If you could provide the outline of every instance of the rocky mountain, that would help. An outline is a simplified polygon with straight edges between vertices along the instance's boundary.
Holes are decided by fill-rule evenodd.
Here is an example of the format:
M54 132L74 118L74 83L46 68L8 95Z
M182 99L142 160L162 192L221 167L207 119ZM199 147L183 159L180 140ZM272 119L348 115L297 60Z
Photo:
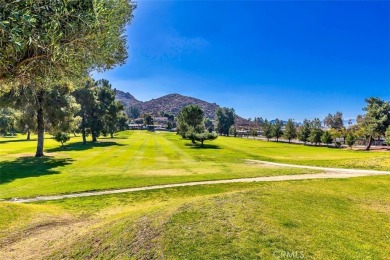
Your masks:
M126 108L132 106L140 107L143 102L138 100L133 96L130 93L121 91L120 90L116 90L116 99L122 102Z
M141 114L150 113L155 116L159 116L162 111L170 113L176 116L182 108L186 106L191 104L200 106L203 110L206 117L213 119L215 118L215 113L219 106L215 103L210 103L196 98L185 96L178 94L171 94L163 96L162 97L143 102L138 100L133 96L129 93L118 90L116 92L116 99L122 102L125 106L127 108L131 106L139 108ZM242 125L251 124L252 122L238 116L237 115L236 120L236 124Z

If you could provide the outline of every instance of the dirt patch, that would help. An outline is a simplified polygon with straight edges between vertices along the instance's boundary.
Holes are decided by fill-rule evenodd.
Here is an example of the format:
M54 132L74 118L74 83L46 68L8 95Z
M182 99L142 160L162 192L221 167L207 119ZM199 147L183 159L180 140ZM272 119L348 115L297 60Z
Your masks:
M262 168L281 168L281 166L274 165L261 163L255 161L249 160L245 160L245 165L256 166Z
M157 247L157 239L160 235L162 231L161 228L153 226L150 221L147 217L143 217L138 221L136 222L134 226L137 230L135 236L134 242L131 245L130 253L131 251L131 257L136 257L136 259L158 259L156 247Z
M64 241L70 241L74 239L74 237L80 235L80 230L85 230L85 227L91 225L91 222L84 221L80 222L73 220L60 220L46 223L42 223L16 234L13 234L3 240L0 248L0 259L5 259L9 260L14 259L41 259L49 256L56 250L64 247Z

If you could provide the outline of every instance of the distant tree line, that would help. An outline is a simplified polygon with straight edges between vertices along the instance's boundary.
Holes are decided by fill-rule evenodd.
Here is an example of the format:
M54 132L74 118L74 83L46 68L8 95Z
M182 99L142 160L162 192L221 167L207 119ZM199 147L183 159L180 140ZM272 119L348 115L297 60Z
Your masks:
M388 145L390 144L390 103L378 98L371 97L366 99L366 105L363 109L366 113L357 117L357 124L353 125L348 121L349 127L344 126L343 115L340 111L333 114L328 114L322 122L318 117L311 121L306 119L299 125L290 118L287 122L283 122L278 119L271 122L261 117L255 117L253 121L261 131L263 136L268 140L274 137L277 142L281 138L287 139L289 143L295 139L299 140L305 144L310 143L314 145L318 145L322 143L328 145L334 143L337 148L343 143L351 147L355 144L357 140L364 140L366 145L366 150L369 150L372 144L375 139L385 139ZM251 135L258 135L257 130L251 129L248 134ZM233 127L230 131L231 134L237 135L237 130Z

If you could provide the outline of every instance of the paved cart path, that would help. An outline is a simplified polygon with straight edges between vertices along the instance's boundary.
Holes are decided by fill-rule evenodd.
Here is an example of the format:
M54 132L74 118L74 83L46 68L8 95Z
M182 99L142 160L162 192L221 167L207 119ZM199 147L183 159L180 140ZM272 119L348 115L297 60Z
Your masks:
M7 200L2 200L9 202L22 203L44 201L57 200L69 198L76 198L93 196L115 194L125 193L158 189L191 186L217 184L237 183L254 182L268 182L281 181L298 180L321 179L328 179L347 178L367 176L378 175L385 175L390 174L390 171L365 170L355 169L350 169L334 168L310 166L279 163L255 160L246 160L248 162L280 167L287 167L311 169L324 171L325 172L314 174L284 175L278 176L258 177L221 180L202 181L160 185L121 189L97 191L86 192L69 194L48 196L43 196L31 198L15 198Z

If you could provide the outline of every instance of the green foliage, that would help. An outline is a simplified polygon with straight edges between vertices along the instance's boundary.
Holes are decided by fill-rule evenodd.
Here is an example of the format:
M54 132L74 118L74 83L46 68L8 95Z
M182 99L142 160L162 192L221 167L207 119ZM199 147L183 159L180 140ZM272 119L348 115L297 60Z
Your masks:
M314 119L314 120L310 122L310 135L308 139L313 145L313 143L316 145L320 143L321 142L321 138L323 134L323 130L321 128L321 121L317 118Z
M88 79L81 88L78 88L73 94L80 106L80 110L78 114L82 119L80 125L80 129L83 135L83 142L86 143L86 135L87 129L90 129L92 137L92 141L97 141L97 137L102 133L106 134L109 133L111 137L119 130L123 130L127 128L127 116L123 113L124 107L122 103L115 100L115 96L116 90L112 88L112 87L108 80L102 79L95 82L93 79Z
M196 105L190 105L185 107L179 112L178 116L177 129L177 133L183 137L183 138L187 138L186 137L187 132L192 131L196 131L197 133L205 131L204 130L204 122L203 124L204 117L204 113L202 109L198 106Z
M0 134L7 135L5 134L9 134L13 135L16 131L17 116L17 112L13 109L9 108L0 108Z
M216 123L217 121L216 130L220 135L229 135L229 130L231 126L235 124L235 112L233 108L229 108L223 107L225 108L218 108L216 112Z
M330 132L328 131L324 131L321 137L321 142L328 145L332 143L333 142L333 138Z
M135 119L139 118L140 114L140 110L137 107L131 106L127 108L126 111L127 114L130 118Z
M385 133L385 139L387 146L390 146L390 127L389 125Z
M306 119L304 119L303 124L298 130L298 139L306 144L307 140L308 142L309 140L311 129L310 121Z
M72 126L75 119L74 115L79 111L80 107L76 102L75 98L71 94L71 87L64 85L60 86L55 86L49 91L45 94L44 103L44 109L45 113L44 117L46 121L46 126L45 131L51 133L59 131L68 132L72 130Z
M348 133L346 137L346 143L350 148L355 144L356 138L354 134L350 133Z
M124 109L122 102L115 100L116 90L111 88L112 87L108 80L103 79L96 82L98 89L98 98L100 109L102 123L104 131L109 133L112 139L114 134L114 133L121 129L126 129L126 125L127 119L126 115L123 113Z
M173 129L173 123L170 121L168 121L167 124L167 129L169 130Z
M188 135L186 133L186 137L191 140L198 141L200 142L202 147L204 146L204 141L211 141L217 139L218 135L215 133L203 132L197 133L194 131L189 130Z
M333 115L329 114L327 115L329 116L325 117L324 122L325 126L327 126L333 129L340 129L344 127L343 120L343 116L342 112L337 112Z
M143 121L145 125L152 125L154 124L152 115L148 113L147 113L143 115L143 119L144 119Z
M297 137L297 130L294 121L291 119L289 119L286 124L285 126L284 137L285 138L290 141L295 138Z
M123 131L128 129L128 123L129 119L127 115L127 114L122 111L123 112L119 112L118 115L117 122L115 126L115 131Z
M365 108L366 114L358 119L358 122L361 126L364 132L368 139L368 144L366 148L369 151L374 136L384 136L387 128L390 126L390 103L382 100L380 98L376 98L370 97L365 100L367 104Z
M0 32L1 36L0 47L0 82L16 85L29 85L33 82L57 83L67 78L74 78L93 70L107 70L118 64L123 64L127 58L125 30L126 25L130 22L135 5L126 0L112 0L100 1L90 0L56 1L49 0L35 1L2 1L0 12Z
M72 94L75 98L77 103L80 105L80 109L77 115L81 117L80 129L82 133L84 145L86 142L87 129L91 129L91 128L95 129L101 127L100 118L100 114L98 96L96 87L94 79L89 78L83 85L83 86L74 91ZM96 131L94 131L94 132L96 136Z
M265 119L262 126L261 126L263 133L263 137L264 135L267 139L268 140L273 137L272 128L272 124L266 119Z
M209 140L213 140L217 138L217 134L207 131L206 131L205 127L204 112L199 106L195 105L190 105L185 107L179 112L178 119L178 126L177 133L181 135L183 138L191 140L195 145L196 141L202 142L201 143L202 148L204 141Z
M263 125L264 121L265 120L261 117L255 117L253 121L255 123L259 126L261 127Z
M36 132L37 128L36 111L32 103L30 102L24 102L26 103L21 103L19 107L18 106L18 111L20 112L17 118L17 127L21 133L27 133L27 140L30 140L30 136L31 132Z
M255 129L250 129L249 131L249 135L254 136L252 137L256 137L258 135L258 131Z
M319 128L314 128L312 129L311 129L309 138L308 139L309 142L316 145L320 143L321 142L321 138L323 134L323 130L322 130Z
M169 121L173 123L174 121L174 115L170 113L162 112L161 111L162 116L167 118L168 120Z
M214 125L211 119L210 118L206 118L204 121L204 123L206 130L210 133L212 133L215 129Z
M61 143L62 146L64 146L64 142L65 143L70 140L70 137L68 133L62 132L58 132L54 134L54 140L56 140L56 141Z
M276 119L274 123L273 122L271 130L272 132L272 137L275 137L278 142L279 138L283 135L282 126L282 122L278 119Z
M142 118L137 118L139 119L135 119L134 122L137 124L143 125L144 123L144 119Z
M314 118L314 120L310 122L310 125L311 129L321 129L321 125L322 126L320 119L319 121L319 118Z

